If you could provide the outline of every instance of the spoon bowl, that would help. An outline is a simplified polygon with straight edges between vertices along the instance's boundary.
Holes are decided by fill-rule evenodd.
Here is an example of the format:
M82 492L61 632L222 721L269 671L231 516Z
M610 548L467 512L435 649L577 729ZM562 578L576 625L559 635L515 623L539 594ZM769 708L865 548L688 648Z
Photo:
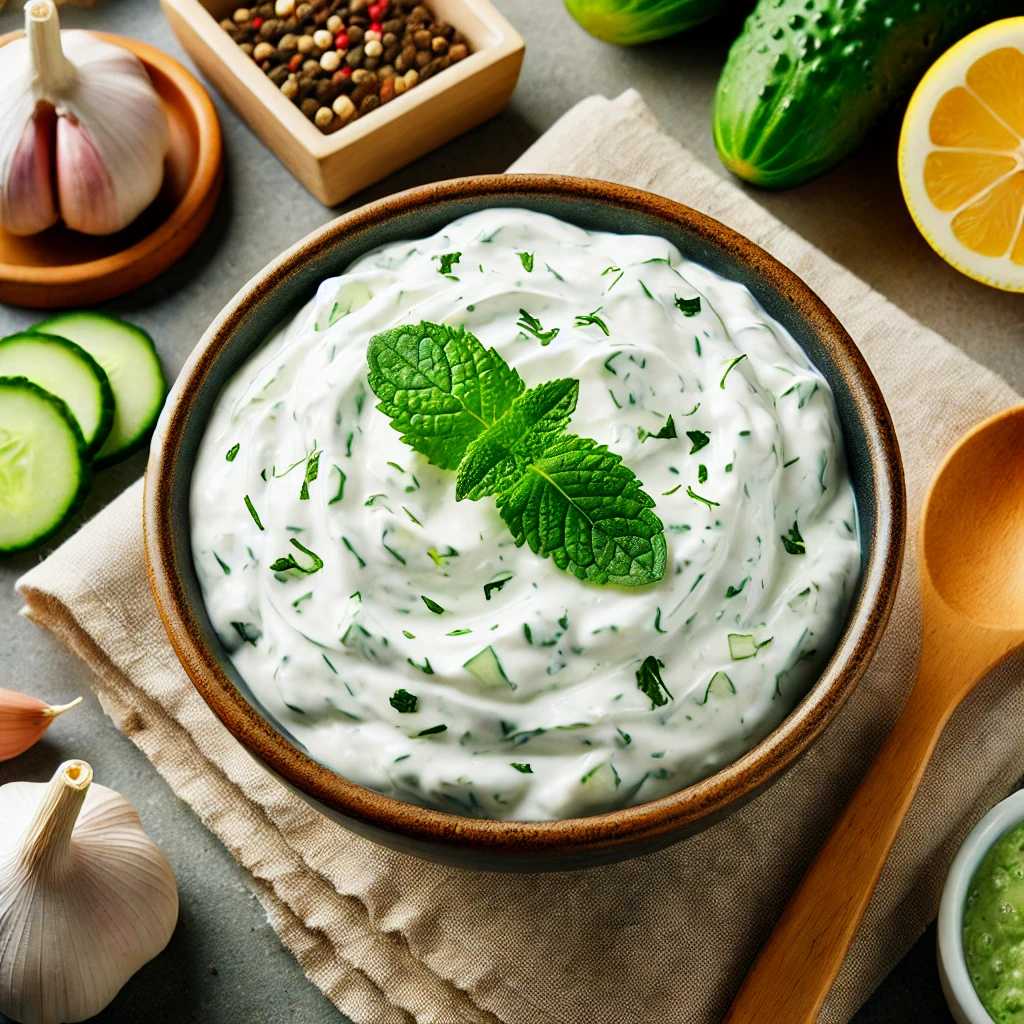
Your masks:
M1024 407L1015 408L988 420L965 436L944 462L928 496L921 529L923 563L938 597L951 609L979 625L997 629L1024 629Z

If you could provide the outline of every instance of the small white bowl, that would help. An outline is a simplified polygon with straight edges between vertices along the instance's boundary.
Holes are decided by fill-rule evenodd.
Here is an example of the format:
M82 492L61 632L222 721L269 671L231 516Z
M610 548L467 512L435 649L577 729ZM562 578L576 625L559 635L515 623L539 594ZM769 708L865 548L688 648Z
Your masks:
M969 887L977 868L988 851L1001 837L1024 820L1024 790L1020 790L993 807L979 822L962 845L947 874L938 913L937 944L938 966L942 987L951 1012L958 1024L993 1024L992 1019L976 993L967 968L962 941L963 912Z

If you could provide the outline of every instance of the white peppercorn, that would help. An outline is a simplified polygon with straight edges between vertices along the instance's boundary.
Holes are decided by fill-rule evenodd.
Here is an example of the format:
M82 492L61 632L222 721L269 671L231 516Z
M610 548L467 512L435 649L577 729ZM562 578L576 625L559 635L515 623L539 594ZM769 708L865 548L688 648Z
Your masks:
M296 5L295 0L276 0L275 5L275 14L280 18L286 18L290 17L294 14Z
M315 46L314 40L312 35L303 35L298 38L296 46L299 53L302 54L307 54L311 53Z
M255 45L253 52L253 57L257 62L261 62L270 58L276 51L275 45L266 41L262 41Z
M280 88L280 92L284 95L286 99L293 100L297 95L299 90L298 83L294 75L283 82Z
M329 17L326 23L326 29L333 34L337 34L344 26L343 20L339 15L335 14Z
M316 47L322 50L326 50L332 47L334 42L334 38L333 34L325 29L320 29L315 32L312 37L314 43Z
M251 11L247 8L237 8L233 14L233 21L237 24L244 24L249 22L251 17Z
M321 68L328 73L332 73L338 70L341 64L341 55L335 50L329 50L322 55L319 63Z
M334 100L332 111L344 122L348 121L356 112L356 107L350 98L346 95L341 95Z
M314 116L314 122L316 126L322 129L327 128L332 122L335 116L331 108L322 105L316 112Z
M383 47L380 41L376 40L371 40L365 44L364 51L367 56L373 58L379 57L383 52Z

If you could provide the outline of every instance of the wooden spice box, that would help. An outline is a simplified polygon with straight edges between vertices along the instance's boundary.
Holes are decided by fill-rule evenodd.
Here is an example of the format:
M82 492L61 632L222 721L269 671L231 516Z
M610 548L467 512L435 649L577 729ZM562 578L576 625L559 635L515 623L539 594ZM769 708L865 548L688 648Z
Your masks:
M260 138L316 197L328 206L336 204L503 110L517 82L524 51L523 39L488 0L428 0L430 10L464 34L472 51L468 57L332 134L324 135L279 90L218 24L238 6L237 0L161 0L161 5L177 38L204 74Z

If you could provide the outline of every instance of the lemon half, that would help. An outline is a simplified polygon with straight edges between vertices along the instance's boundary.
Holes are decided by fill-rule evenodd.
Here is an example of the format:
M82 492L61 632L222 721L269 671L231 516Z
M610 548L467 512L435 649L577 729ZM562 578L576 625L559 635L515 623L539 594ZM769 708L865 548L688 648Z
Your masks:
M967 36L939 58L920 82L910 102L903 123L899 149L899 173L903 193L913 219L929 244L952 266L976 280L1008 291L1024 291L1024 16L995 22Z

